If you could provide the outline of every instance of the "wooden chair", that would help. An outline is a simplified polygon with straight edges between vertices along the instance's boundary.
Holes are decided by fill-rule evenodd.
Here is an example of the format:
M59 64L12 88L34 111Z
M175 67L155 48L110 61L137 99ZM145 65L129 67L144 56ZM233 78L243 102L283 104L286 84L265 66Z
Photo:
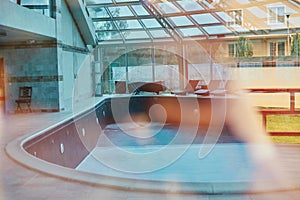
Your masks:
M22 107L22 106L20 105L25 104L27 107L26 111L31 112L32 112L31 107L32 88L33 87L23 86L25 87L20 87L19 90L19 98L16 100L15 101L17 105L17 111L21 111L21 112L25 111Z

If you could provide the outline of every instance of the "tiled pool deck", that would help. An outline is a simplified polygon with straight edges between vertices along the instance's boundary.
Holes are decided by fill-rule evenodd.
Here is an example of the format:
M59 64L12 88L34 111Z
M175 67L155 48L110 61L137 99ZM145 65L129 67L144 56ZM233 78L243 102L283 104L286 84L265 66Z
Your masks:
M21 199L79 199L127 199L131 200L146 199L205 199L256 200L265 200L300 199L300 188L289 191L278 191L257 193L241 194L217 194L213 195L205 194L190 194L158 193L146 191L140 191L119 189L108 187L84 183L55 177L38 172L28 168L14 161L6 154L5 149L6 145L20 136L29 135L42 130L74 114L70 112L61 112L59 113L37 113L15 114L0 115L0 143L1 147L0 151L1 155L0 160L0 200L12 199L16 200ZM292 147L282 146L278 146L279 157L284 164L285 171L297 181L296 185L300 186L300 146L294 144Z

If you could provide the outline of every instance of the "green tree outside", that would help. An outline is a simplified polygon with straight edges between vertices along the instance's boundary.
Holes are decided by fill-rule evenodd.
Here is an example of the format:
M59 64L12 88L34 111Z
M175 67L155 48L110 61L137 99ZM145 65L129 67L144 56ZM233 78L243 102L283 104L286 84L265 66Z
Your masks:
M251 42L247 39L243 37L240 37L236 45L236 52L235 56L238 57L249 57L253 56L253 46Z
M293 39L291 49L291 55L294 56L300 56L300 44L299 35L297 32L293 37Z

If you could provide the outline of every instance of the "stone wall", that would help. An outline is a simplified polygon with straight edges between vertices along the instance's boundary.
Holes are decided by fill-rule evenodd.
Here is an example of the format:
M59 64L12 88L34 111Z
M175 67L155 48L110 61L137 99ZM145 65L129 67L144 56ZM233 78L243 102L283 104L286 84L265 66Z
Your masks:
M32 86L32 110L37 111L57 111L59 108L58 101L59 97L58 92L58 82L62 81L63 77L57 75L57 56L55 48L47 47L35 47L19 48L15 47L15 48L0 49L0 55L4 57L5 69L5 79L6 109L8 112L12 112L16 109L16 105L15 101L18 97L19 87L24 86Z
M0 44L0 57L4 59L5 73L5 110L10 113L15 111L17 106L15 101L18 97L18 91L20 86L33 86L32 97L32 103L31 107L33 111L47 111L45 112L55 111L72 110L73 101L76 94L76 101L90 97L94 94L92 80L92 74L91 65L93 57L90 55L90 51L82 37L80 27L78 27L64 0L55 0L56 10L55 8L54 19L35 12L35 11L24 8L11 3L9 5L19 10L18 15L12 15L20 19L24 13L37 15L34 19L32 26L37 26L31 30L37 29L39 22L41 27L48 26L52 26L50 38L46 33L36 32L37 36L34 40L30 40L24 36L24 38L19 38L13 41L6 41ZM15 23L8 20L4 25L8 27L15 27ZM80 87L76 86L80 71L85 75L81 75ZM23 31L22 27L17 27L17 31ZM42 23L48 19L48 23Z

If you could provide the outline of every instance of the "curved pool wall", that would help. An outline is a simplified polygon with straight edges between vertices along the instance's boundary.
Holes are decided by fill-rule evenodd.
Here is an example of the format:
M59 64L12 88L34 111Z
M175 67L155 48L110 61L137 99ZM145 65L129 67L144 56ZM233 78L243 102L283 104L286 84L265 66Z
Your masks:
M116 123L111 108L112 98L106 98L93 108L55 127L24 142L23 147L27 152L36 157L49 162L66 167L74 168L95 148L101 132L107 125ZM193 112L198 108L201 112L199 123L199 129L205 133L210 122L211 114L211 98L179 97L149 96L131 96L129 97L117 97L113 98L113 103L114 109L118 111L118 115L119 119L123 115L124 119L128 118L126 111L127 107L131 115L131 119L135 120L135 117L143 115L143 120L152 120L148 117L149 109L154 105L160 105L165 109L167 117L165 123L170 123L179 126L183 117L186 123ZM213 100L224 104L224 100L222 98ZM192 105L196 98L198 105ZM181 109L184 105L185 108L184 115Z
M90 154L97 146L100 136L108 126L117 125L123 118L125 123L131 120L138 123L142 121L143 123L154 122L169 124L175 127L182 126L182 121L184 121L184 126L193 126L193 123L189 124L197 114L197 133L195 138L191 143L201 144L202 140L212 124L215 115L221 111L226 113L226 104L230 101L235 101L235 98L229 98L207 97L203 98L183 96L182 97L168 96L128 96L120 97L106 98L99 103L94 107L45 130L26 138L18 138L7 146L6 150L11 157L26 166L42 172L71 180L79 181L85 183L102 185L125 189L167 192L218 193L238 193L251 191L252 180L231 180L233 181L215 179L215 181L185 181L183 182L171 180L147 180L147 178L140 179L129 176L125 177L112 176L109 174L97 174L75 170ZM221 129L222 133L219 139L219 143L232 143L235 150L240 148L235 144L243 144L234 137L232 135L229 128L223 122L216 120L222 125ZM273 183L268 183L254 191L262 191L278 189ZM231 152L232 145L219 145L220 149L225 148ZM118 121L114 115L113 110L118 111ZM158 113L157 115L153 112L152 108L157 108Z

